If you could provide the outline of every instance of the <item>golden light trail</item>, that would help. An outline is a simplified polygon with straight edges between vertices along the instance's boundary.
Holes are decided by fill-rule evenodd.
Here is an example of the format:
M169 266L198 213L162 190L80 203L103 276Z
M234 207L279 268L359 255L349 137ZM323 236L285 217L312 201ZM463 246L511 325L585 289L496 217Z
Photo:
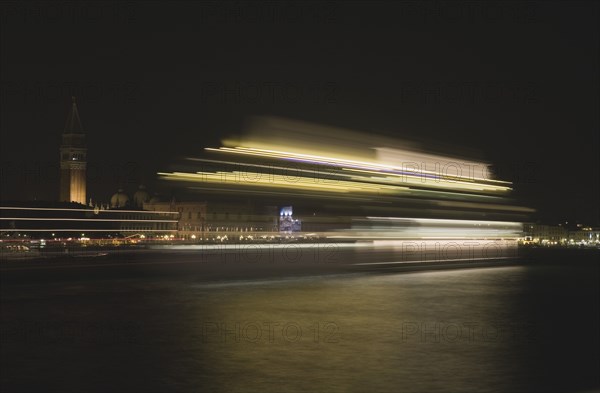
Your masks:
M220 155L214 158L187 158L203 166L194 170L158 172L162 179L179 183L195 191L208 191L230 196L239 193L246 195L265 196L265 202L275 205L280 203L297 204L306 210L304 221L328 236L355 239L397 238L440 239L515 238L522 228L518 221L534 210L520 206L514 206L508 196L512 189L512 183L491 178L490 165L480 161L439 155L413 144L364 133L275 118L257 122L240 138L223 141L222 147L204 149L207 154ZM401 216L425 217L421 219L402 219ZM314 217L315 211L325 213L322 217ZM436 221L433 217L443 218L448 221ZM356 219L368 220L360 223Z
M353 165L376 171L381 170L409 171L413 168L399 167L395 165L336 158L309 154L293 153L292 152L237 146L233 148L225 147L221 147L217 149L213 148L206 148L205 150L211 151L251 155L263 157L286 159L294 159L312 162L327 165L337 164L338 165ZM455 178L463 179L470 179L474 181L482 181L507 184L511 182L492 179L486 179L479 177L467 177L459 175L443 175L438 172L427 170L419 169L419 173L437 176L451 180ZM445 158L444 159L450 163L454 162ZM476 163L481 166L486 166L485 164Z
M24 210L53 211L83 211L91 213L95 213L95 209L67 208L45 208L23 207L0 207L1 210ZM98 213L133 213L156 214L178 214L178 212L168 211L150 211L128 210L114 210L100 209Z
M123 232L177 232L177 229L163 229L159 230L153 229L102 229L80 228L70 229L52 228L47 229L1 229L0 232L59 232L110 232L114 233Z
M9 221L13 220L34 221L76 221L99 222L133 222L156 223L162 223L166 222L171 223L177 223L177 220L146 220L124 219L108 219L92 218L88 219L72 218L40 218L18 217L0 217L0 220L5 220Z

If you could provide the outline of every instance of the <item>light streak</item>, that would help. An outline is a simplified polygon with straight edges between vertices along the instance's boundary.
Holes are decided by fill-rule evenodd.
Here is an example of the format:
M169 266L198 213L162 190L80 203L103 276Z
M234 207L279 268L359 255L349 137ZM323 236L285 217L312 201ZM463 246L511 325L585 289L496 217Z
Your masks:
M5 220L10 221L14 220L27 221L87 221L96 222L100 221L105 222L133 222L156 223L162 223L166 222L171 223L177 223L177 220L144 220L122 219L102 219L98 218L94 219L67 218L44 218L14 217L0 217L0 220Z
M1 207L0 205L0 210L27 210L50 211L83 211L91 213L95 213L95 209L67 208L44 208L22 207ZM114 210L107 209L103 210L99 210L99 213L140 213L147 214L145 213L156 214L179 214L179 212L168 211L132 210Z
M80 231L89 232L113 232L115 233L122 232L177 232L177 229L162 229L160 230L152 229L91 229L81 228L69 229L54 228L56 229L0 229L0 232L57 232L82 232Z

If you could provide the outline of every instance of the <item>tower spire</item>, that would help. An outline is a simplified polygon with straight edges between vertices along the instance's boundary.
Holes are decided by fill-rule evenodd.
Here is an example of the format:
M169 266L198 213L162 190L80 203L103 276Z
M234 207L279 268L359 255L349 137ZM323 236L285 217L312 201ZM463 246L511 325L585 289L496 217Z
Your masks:
M61 170L60 193L59 197L60 201L69 202L76 202L86 206L86 182L87 150L85 140L85 135L82 128L77 108L75 97L72 97L72 107L68 117L62 137L62 143L60 149L60 166Z
M66 133L83 133L83 129L81 124L76 103L76 97L72 95L72 107L67 119L64 131Z

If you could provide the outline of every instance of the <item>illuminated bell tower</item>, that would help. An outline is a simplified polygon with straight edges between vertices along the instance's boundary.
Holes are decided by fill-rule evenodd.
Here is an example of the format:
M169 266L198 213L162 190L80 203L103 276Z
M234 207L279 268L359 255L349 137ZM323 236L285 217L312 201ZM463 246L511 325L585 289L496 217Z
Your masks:
M72 97L72 107L67 119L64 131L62 135L62 143L60 149L60 166L61 170L60 187L60 201L67 202L76 202L82 204L86 204L86 158L87 150L85 142L85 135L82 128L76 104L75 97Z

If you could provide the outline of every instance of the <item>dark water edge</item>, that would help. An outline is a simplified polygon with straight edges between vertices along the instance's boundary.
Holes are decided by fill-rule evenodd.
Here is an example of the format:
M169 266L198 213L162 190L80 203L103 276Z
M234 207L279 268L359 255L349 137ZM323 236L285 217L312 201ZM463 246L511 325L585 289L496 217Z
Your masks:
M139 392L214 391L263 392L302 391L399 392L520 392L599 391L599 254L593 250L526 250L517 261L498 266L410 272L391 269L362 271L333 269L288 271L252 276L230 274L238 267L232 264L226 280L221 274L208 278L183 264L167 275L163 266L151 265L143 269L118 266L103 269L89 268L60 270L0 271L0 363L0 391L126 391Z

